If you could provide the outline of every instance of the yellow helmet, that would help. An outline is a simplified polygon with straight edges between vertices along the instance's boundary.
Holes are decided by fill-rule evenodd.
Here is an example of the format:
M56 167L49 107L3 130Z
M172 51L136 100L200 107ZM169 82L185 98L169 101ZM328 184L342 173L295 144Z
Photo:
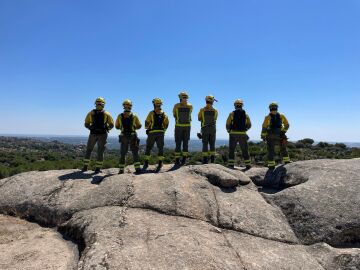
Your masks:
M243 100L239 99L237 99L234 101L234 105L235 107L239 106L243 106L244 103Z
M105 99L103 97L99 97L95 100L95 104L100 104L104 105L105 103Z
M269 108L278 108L278 103L274 102L272 102L269 104Z
M159 98L154 98L152 101L153 104L156 105L162 105L163 103L161 99Z
M218 101L213 97L215 96L209 95L205 97L205 101L208 102L212 102L213 104L214 101Z
M132 101L128 99L127 99L123 101L122 105L125 107L125 106L129 106L132 107Z
M181 92L181 94L180 92L178 96L180 99L184 98L188 99L189 98L189 94L188 96L187 92Z

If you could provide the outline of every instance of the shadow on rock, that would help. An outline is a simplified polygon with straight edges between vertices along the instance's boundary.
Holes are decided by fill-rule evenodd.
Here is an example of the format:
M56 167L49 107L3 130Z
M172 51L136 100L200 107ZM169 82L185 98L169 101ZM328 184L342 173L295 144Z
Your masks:
M282 165L281 165L272 170L268 170L262 180L257 182L256 185L260 186L259 191L266 193L273 194L278 192L286 188L286 186L284 180L287 173L287 172L286 168Z
M81 171L76 171L71 173L70 173L59 176L58 178L60 181L73 180L85 180L92 179L91 182L93 184L99 184L106 178L115 174L99 175L92 173L85 173Z
M237 188L238 187L232 187L228 188L224 187L220 187L220 190L225 193L231 193L236 192Z

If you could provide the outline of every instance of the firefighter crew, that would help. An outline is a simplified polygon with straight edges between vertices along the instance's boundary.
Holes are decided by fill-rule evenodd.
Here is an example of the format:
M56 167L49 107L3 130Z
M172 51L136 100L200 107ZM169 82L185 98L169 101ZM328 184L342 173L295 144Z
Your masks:
M119 114L116 120L115 125L115 129L120 129L121 133L119 136L120 148L119 174L123 174L125 169L125 161L126 155L130 145L130 149L132 153L134 164L135 170L138 174L141 170L140 166L139 149L139 145L140 141L137 135L136 130L140 129L142 125L141 124L139 119L137 115L131 111L132 109L132 102L128 99L123 101L123 107L124 109L123 113Z
M201 123L201 133L200 137L202 140L203 147L202 148L203 164L207 164L210 156L210 162L215 163L215 152L216 130L216 123L218 115L218 112L213 106L214 101L218 101L212 96L210 95L205 97L206 105L204 108L201 108L198 114L198 119ZM210 151L207 149L210 145Z
M163 163L164 155L164 136L169 124L169 120L167 115L163 111L161 107L163 103L160 98L154 98L152 102L153 104L154 110L149 113L146 119L145 123L146 133L148 136L146 143L146 149L145 153L143 170L146 170L148 167L150 158L151 150L156 142L158 150L158 165L156 171L160 171L162 167Z
M269 105L270 113L265 118L263 123L262 128L261 138L267 142L268 156L268 169L274 169L276 164L274 159L275 153L275 146L280 144L280 150L283 160L284 164L290 163L290 160L287 149L287 138L286 133L289 128L289 123L285 116L278 112L278 104L274 102Z
M242 152L242 156L247 169L251 169L251 162L248 147L248 142L249 138L246 132L251 128L251 122L249 116L243 108L244 103L241 99L237 99L234 103L235 110L229 114L226 124L226 128L229 134L229 154L228 165L230 168L234 168L235 162L235 150L238 143L239 143Z
M182 92L178 95L180 102L176 104L173 109L173 115L175 119L175 141L176 145L175 152L175 165L180 165L180 157L181 159L181 165L184 165L189 154L188 146L190 138L191 126L191 115L193 108L191 104L187 102L189 97L186 92ZM180 150L182 145L182 151Z
M105 104L105 99L101 97L96 99L95 104L96 108L88 113L85 119L85 127L90 130L90 134L88 139L86 152L84 160L84 165L81 171L87 171L90 163L91 153L95 145L97 144L97 158L95 170L95 174L101 172L101 167L102 169L105 147L107 142L108 132L114 127L114 123L110 113L104 110Z

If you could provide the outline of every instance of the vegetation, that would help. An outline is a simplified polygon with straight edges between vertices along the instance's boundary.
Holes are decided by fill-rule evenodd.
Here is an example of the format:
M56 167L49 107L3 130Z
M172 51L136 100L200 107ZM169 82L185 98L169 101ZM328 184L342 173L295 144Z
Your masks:
M73 145L61 143L57 141L47 142L38 141L31 139L27 139L8 137L0 137L0 179L22 172L37 170L70 169L81 168L83 164L82 160L86 149L86 145ZM331 144L324 142L315 143L312 139L307 138L296 142L289 142L288 147L290 156L293 161L304 160L329 158L330 159L347 159L360 157L360 148L350 148L341 143ZM266 145L262 142L255 143L250 141L249 150L253 163L260 166L265 164L266 158ZM104 168L118 167L119 154L119 150L107 150L105 154ZM222 146L217 149L216 163L223 164L227 163L228 150L228 146ZM201 152L192 152L188 164L199 164L202 159ZM164 163L172 163L174 159L174 150L165 150L165 154ZM237 164L242 165L241 152L237 151ZM157 161L154 151L150 163L154 165ZM132 164L132 158L130 154L127 157L127 164ZM140 153L144 154L144 148L141 146ZM95 160L94 157L90 167L94 166ZM93 151L93 158L97 152ZM281 161L279 155L276 160Z

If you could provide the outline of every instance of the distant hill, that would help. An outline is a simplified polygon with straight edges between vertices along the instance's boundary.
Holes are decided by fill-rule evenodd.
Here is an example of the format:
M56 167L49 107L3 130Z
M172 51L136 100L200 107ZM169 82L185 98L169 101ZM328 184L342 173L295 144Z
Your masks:
M5 137L29 138L41 141L47 142L56 141L68 144L77 145L83 145L87 143L88 136L50 136L42 135L44 136L37 135L39 136L33 135L14 135L10 136ZM201 151L202 147L201 140L196 138L192 138L189 143L190 149L193 151ZM118 138L112 136L108 138L108 142L107 147L110 149L118 149L119 145ZM170 138L165 138L165 146L170 149L175 149L175 143L174 139ZM218 139L216 142L216 147L220 147L228 144L228 140L224 139ZM360 142L345 142L344 144L348 147L352 148L353 147L360 148ZM144 146L146 142L146 138L142 137L140 144ZM252 140L252 142L256 143L260 142L257 140ZM331 144L334 144L338 142L328 142ZM317 144L316 140L313 144ZM342 141L338 143L343 143Z
M74 169L82 167L84 154L86 149L86 137L39 137L35 138L3 137L0 136L0 178L2 178L26 171L40 170L40 171L56 169ZM296 142L289 142L288 146L290 157L293 161L315 159L347 159L360 157L360 148L350 147L341 143L332 144L324 142L315 143L312 139L304 139ZM118 167L119 159L119 144L114 137L109 139L108 148L105 153L104 168L111 168ZM262 166L265 164L267 156L266 145L262 142L250 142L249 147L250 155L253 165ZM201 150L201 144L197 140L192 140L190 146L190 158L187 164L200 164L202 159ZM227 165L228 149L226 140L218 141L216 153L217 152L215 163ZM174 162L174 142L167 139L166 144L164 163L167 164ZM156 152L156 147L152 151L153 156L150 160L150 164L157 163ZM241 153L237 152L236 165L242 165ZM140 155L143 156L145 148L143 139L140 148ZM132 164L132 155L127 155L127 164ZM90 167L94 166L96 151L93 151L93 159ZM276 160L280 163L282 158L277 155Z

